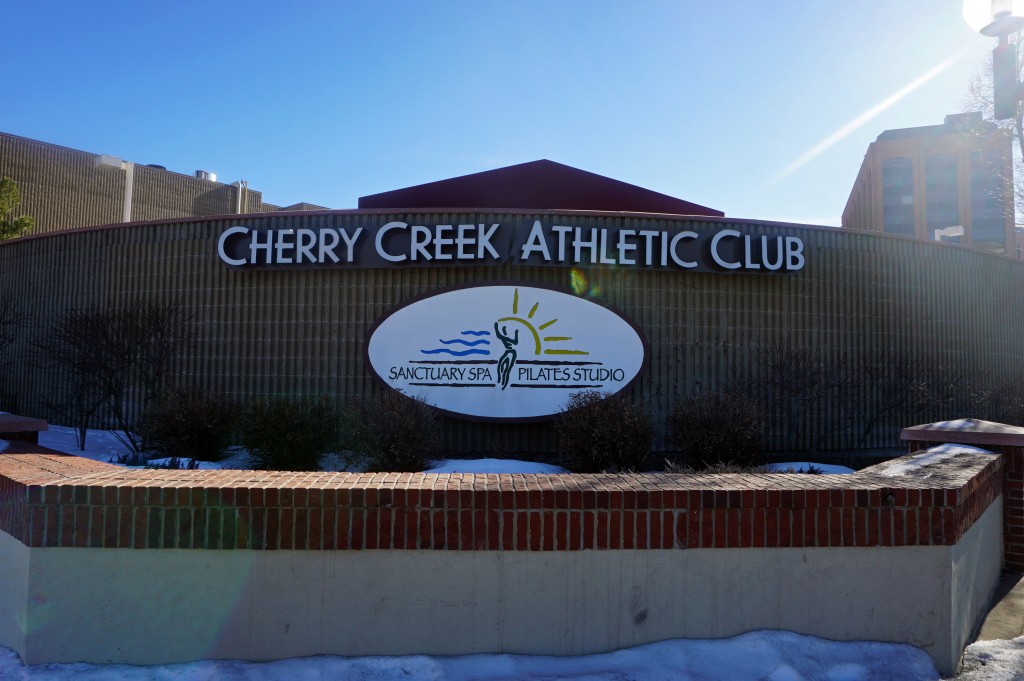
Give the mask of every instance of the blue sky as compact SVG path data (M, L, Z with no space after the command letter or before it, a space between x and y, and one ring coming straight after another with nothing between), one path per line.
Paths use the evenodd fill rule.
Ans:
M528 0L325 2L94 2L35 0L8 4L4 10L6 61L0 131L185 172L207 169L225 183L244 178L272 204L306 201L335 208L354 208L359 196L542 158L546 158L716 208L733 217L837 224L867 145L884 129L941 123L945 114L960 112L968 81L995 44L964 24L961 0L621 0Z

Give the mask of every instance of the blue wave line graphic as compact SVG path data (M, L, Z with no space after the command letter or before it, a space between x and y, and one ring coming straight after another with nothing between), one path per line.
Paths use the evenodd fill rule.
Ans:
M421 349L420 352L424 354L438 354L442 353L460 357L473 354L486 355L490 354L489 350L474 349L470 349L462 351L457 351L446 348L438 348L440 349L426 350Z
M486 330L482 331L477 331L467 330L461 332L462 335L483 336L487 336L491 335L491 332Z
M446 345L457 344L473 347L479 345L490 345L489 340L483 339L472 341L468 341L461 339L453 339L449 340L439 339L439 342Z

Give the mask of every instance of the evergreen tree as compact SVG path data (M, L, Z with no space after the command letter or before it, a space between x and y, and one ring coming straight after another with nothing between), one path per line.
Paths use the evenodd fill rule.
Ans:
M20 202L20 194L16 183L10 177L3 177L0 181L0 240L8 239L22 236L30 231L33 226L33 218L24 215L16 217L12 214Z

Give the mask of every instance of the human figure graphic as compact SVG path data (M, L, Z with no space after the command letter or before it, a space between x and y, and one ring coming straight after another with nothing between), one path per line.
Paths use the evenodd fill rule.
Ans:
M508 335L506 326L502 326L500 330L496 321L494 327L496 336L503 343L505 350L498 363L498 378L503 391L507 386L510 378L511 371L516 360L517 354L515 347L518 343L519 339L519 329L516 329L513 336Z

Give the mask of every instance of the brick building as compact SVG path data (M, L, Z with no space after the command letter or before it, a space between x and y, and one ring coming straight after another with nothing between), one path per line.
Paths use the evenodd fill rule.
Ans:
M1010 136L994 124L983 120L979 112L946 116L944 124L883 131L869 147L841 217L844 228L969 244L1017 257L1012 186L1012 153Z

